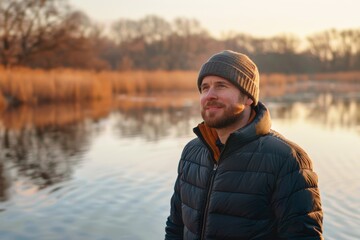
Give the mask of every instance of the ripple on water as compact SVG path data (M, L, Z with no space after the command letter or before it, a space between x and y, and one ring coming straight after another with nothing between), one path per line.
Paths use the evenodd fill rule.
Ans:
M319 178L319 182L324 212L324 234L326 239L335 240L342 239L340 240L360 239L360 231L358 226L360 226L360 178L358 171L360 164L358 158L360 153L358 149L354 147L354 139L347 139L345 135L341 141L341 148L339 148L339 139L332 138L331 141L326 141L326 147L323 149L319 149L315 146L313 151L315 158L315 164Z
M1 239L147 239L143 236L144 232L139 231L136 223L141 216L142 205L144 205L142 193L146 188L146 183L150 180L146 177L137 178L128 174L117 173L99 175L87 180L77 179L59 184L46 189L34 191L34 194L30 194L26 196L19 196L7 206L1 217L7 220L2 222L0 229L1 235ZM159 187L160 183L155 185Z
M322 187L322 196L324 212L324 228L327 235L332 236L326 239L360 239L360 204L358 195L360 191L360 177L346 178L341 179L334 179L327 182Z

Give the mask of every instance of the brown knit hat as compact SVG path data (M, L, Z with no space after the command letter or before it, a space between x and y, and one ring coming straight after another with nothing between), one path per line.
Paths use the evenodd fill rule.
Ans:
M212 56L201 68L198 78L198 82L197 82L199 90L200 91L201 84L204 77L211 75L219 76L228 80L236 86L242 91L246 93L254 101L253 105L256 106L258 102L259 98L259 73L257 67L253 61L247 56L243 54L228 50L226 50Z

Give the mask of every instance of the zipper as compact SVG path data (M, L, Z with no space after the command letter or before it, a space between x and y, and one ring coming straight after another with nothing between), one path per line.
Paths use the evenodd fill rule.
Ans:
M209 207L209 201L212 190L214 180L220 161L222 156L227 146L227 144L225 144L220 154L219 158L217 162L213 159L214 164L210 179L210 181L207 194L205 209L204 210L203 219L201 231L201 236L200 240L205 240L205 233L206 223ZM228 139L229 139L233 136L230 135ZM210 147L209 149L211 149Z
M215 176L220 162L222 156L227 146L227 144L225 144L220 154L218 161L217 161L212 157L213 163L214 163L209 182L208 186L208 190L206 198L206 203L205 205L203 217L201 229L201 235L200 240L205 240L205 232L207 220L207 217L209 209L209 201L211 194ZM214 154L211 147L204 138L199 128L194 128L194 132L205 145L212 154L214 157ZM231 133L228 139L228 140L232 137Z
M218 163L214 162L214 164L210 179L210 181L207 194L206 203L204 212L203 216L203 220L201 234L201 240L205 239L205 233L206 223L209 207L209 200L212 190L214 179L218 167Z

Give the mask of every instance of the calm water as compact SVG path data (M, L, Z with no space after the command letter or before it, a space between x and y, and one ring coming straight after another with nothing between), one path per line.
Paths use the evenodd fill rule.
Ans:
M165 222L169 211L169 202L176 174L177 163L183 147L194 135L191 128L200 121L196 98L187 98L174 104L169 99L153 98L123 98L112 108L98 107L103 110L97 115L94 110L81 110L77 107L68 107L54 106L43 109L20 109L1 114L0 122L0 239L97 239L148 240L163 239ZM301 145L313 159L315 170L319 176L324 212L324 233L326 239L360 239L360 102L359 94L341 98L325 94L305 101L280 102L266 101L273 119L273 127L287 137Z

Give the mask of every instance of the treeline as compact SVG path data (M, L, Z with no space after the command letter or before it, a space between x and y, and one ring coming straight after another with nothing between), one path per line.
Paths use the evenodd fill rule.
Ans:
M137 20L123 19L119 18L108 28L101 24L94 22L85 14L71 7L61 0L1 0L0 5L0 62L4 67L21 66L49 69L63 67L86 69L111 70L197 70L200 66L211 54L226 49L230 49L248 54L255 60L263 73L303 73L326 72L353 71L360 70L360 28L341 30L331 29L308 36L304 40L293 34L284 34L267 38L260 38L246 34L233 32L225 34L219 39L214 37L195 19L178 18L170 22L158 16L151 15Z

